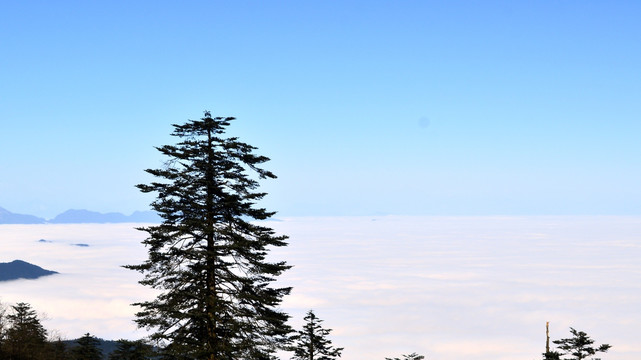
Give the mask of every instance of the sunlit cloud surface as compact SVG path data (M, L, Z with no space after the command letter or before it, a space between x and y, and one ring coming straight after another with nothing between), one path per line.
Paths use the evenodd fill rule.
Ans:
M629 360L641 358L641 347L636 336L641 317L641 217L309 217L282 219L268 224L279 232L290 236L290 246L272 251L271 259L287 261L295 267L281 277L278 285L295 287L281 306L293 316L292 324L299 328L305 311L312 308L330 329L335 346L345 347L343 360L378 359L417 352L431 359L451 360L464 358L506 360L539 358L545 347L545 322L550 320L552 340L567 337L571 326L586 332L598 342L613 344L613 349L602 357ZM34 280L23 280L0 283L0 300L7 305L24 300L46 316L45 326L70 339L88 332L103 338L142 338L146 331L137 329L133 321L135 310L131 303L153 297L153 292L137 284L141 275L120 266L139 263L145 259L147 250L139 243L146 235L134 229L136 224L94 224L86 225L0 225L0 262L22 259L61 274ZM79 243L90 245L86 247L73 246Z

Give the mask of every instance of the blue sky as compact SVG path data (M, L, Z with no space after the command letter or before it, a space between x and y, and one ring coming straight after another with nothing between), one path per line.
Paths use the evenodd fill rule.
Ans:
M50 217L70 208L85 208L103 212L145 210L152 198L138 193L135 184L150 181L142 169L160 166L162 159L153 147L173 142L171 124L201 117L203 110L239 118L229 130L273 159L267 166L280 177L262 187L270 194L262 204L282 215L436 215L641 214L641 26L638 22L639 2L540 1L535 3L486 1L433 2L429 1L274 2L160 1L147 2L23 1L0 4L0 206L12 211Z

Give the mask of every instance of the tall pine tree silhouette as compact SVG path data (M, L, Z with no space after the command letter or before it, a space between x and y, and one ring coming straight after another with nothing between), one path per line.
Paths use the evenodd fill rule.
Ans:
M137 315L138 326L154 329L151 338L163 347L165 354L181 359L234 360L272 359L275 351L287 344L291 329L286 323L289 316L277 308L290 289L270 286L276 277L290 267L284 262L268 262L266 256L271 247L286 246L286 236L277 236L272 229L250 220L266 220L274 214L255 204L267 194L257 191L260 179L275 178L274 174L260 167L269 158L254 154L255 147L239 141L237 137L225 137L225 131L234 117L213 117L206 111L203 118L175 126L172 135L181 140L175 145L167 145L156 148L168 158L165 168L145 170L158 179L152 183L137 185L143 193L156 193L156 200L150 205L164 219L160 225L140 228L149 235L143 243L148 247L148 258L143 264L125 266L145 274L142 284L161 291L154 300L137 303L142 309Z

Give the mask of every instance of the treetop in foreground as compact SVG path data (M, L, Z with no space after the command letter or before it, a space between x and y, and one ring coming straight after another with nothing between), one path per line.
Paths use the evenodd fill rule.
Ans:
M604 344L597 346L593 346L594 342L585 332L576 330L570 326L570 331L573 337L553 341L562 352L562 356L571 356L566 359L575 360L580 360L587 359L599 352L607 352L612 346L608 344ZM597 360L601 359L593 359Z
M77 340L77 346L73 347L71 351L73 355L74 360L95 360L103 358L103 354L100 348L100 340L93 336L89 333L85 333L82 337Z
M289 316L277 308L290 289L270 286L276 277L291 267L284 262L268 262L266 257L270 248L285 246L287 237L276 235L272 229L249 221L266 219L274 214L256 205L266 194L258 191L258 180L276 177L260 166L270 159L253 153L257 148L224 134L234 117L213 117L206 111L203 118L174 126L173 136L180 141L174 145L166 145L156 148L168 158L164 168L145 170L158 180L137 186L142 192L157 194L151 206L163 219L162 224L141 228L149 237L142 242L148 247L148 259L142 264L125 266L146 275L140 283L161 291L154 300L137 303L142 309L137 315L137 325L153 330L151 337L162 348L166 355L178 359L272 359L276 350L285 348L291 329L286 323Z
M414 353L416 352L406 355L402 355L402 358L397 358L399 357L393 358L385 358L385 360L424 360L425 358L425 356Z
M312 310L309 310L304 318L305 324L302 330L298 331L293 337L295 344L292 348L295 356L291 359L300 360L333 360L341 356L343 348L336 348L332 346L332 341L326 337L331 333L332 329L326 329L321 326L322 320L317 317Z

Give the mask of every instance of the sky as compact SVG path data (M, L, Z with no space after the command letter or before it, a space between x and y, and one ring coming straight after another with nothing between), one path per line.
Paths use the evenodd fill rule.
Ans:
M293 317L289 323L296 329L302 329L304 313L311 308L331 332L328 337L336 347L345 347L341 360L378 359L416 352L431 360L523 360L540 359L545 347L545 324L550 321L550 339L555 340L570 337L569 327L585 332L598 344L608 343L614 346L602 359L638 360L641 356L638 334L641 312L640 216L331 216L286 218L267 223L279 233L290 235L289 246L272 251L269 260L285 260L294 267L279 276L277 285L293 287L292 293L284 298L281 308ZM0 303L6 306L21 301L28 302L41 316L51 336L67 339L80 337L87 332L105 339L140 339L147 333L135 327L133 302L153 299L155 292L138 284L139 274L120 267L125 264L138 264L146 258L145 248L139 243L146 234L135 230L131 224L44 224L40 225L1 225L2 257L8 260L19 258L61 273L36 280L0 281Z
M38 1L0 2L0 208L50 218L68 209L131 213L146 209L154 197L139 192L134 185L153 181L143 170L160 167L165 159L153 147L175 143L171 125L200 118L206 109L216 116L235 116L228 134L259 148L258 153L273 159L265 166L279 177L261 184L268 195L260 205L278 212L273 227L291 237L291 245L276 254L295 266L282 279L295 287L283 306L299 321L311 305L333 330L337 346L345 346L344 360L391 357L416 351L432 359L532 359L540 356L545 321L551 321L553 339L565 336L570 325L614 346L612 359L638 359L639 247L641 204L641 33L641 3L634 1L233 1ZM137 276L118 266L144 258L140 234L127 225L57 225L2 225L2 262L20 258L62 273L45 279L0 284L0 302L28 301L49 316L46 325L69 337L89 331L106 338L141 335L133 331L131 302L152 294L136 285Z
M259 148L258 152L271 158L267 167L280 177L262 184L269 195L262 204L282 216L415 215L641 215L641 120L641 46L640 3L632 1L597 2L567 1L514 2L510 1L270 1L187 1L24 1L0 4L0 206L12 211L50 218L68 209L88 209L101 212L146 210L153 197L139 193L134 184L152 181L142 169L160 167L164 160L153 147L175 143L170 125L201 117L205 109L217 116L236 116L228 134Z

